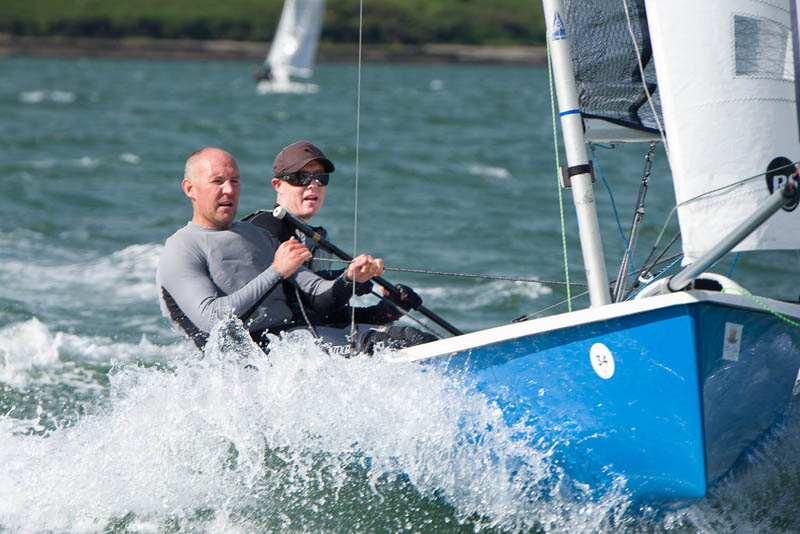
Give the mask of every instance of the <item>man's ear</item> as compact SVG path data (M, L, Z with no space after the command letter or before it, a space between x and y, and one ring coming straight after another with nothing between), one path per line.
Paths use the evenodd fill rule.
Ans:
M279 191L280 185L282 182L282 180L278 178L272 178L271 183L273 187L276 191L277 192Z
M184 178L181 184L181 186L186 196L195 201L195 196L194 185L192 181L188 178Z

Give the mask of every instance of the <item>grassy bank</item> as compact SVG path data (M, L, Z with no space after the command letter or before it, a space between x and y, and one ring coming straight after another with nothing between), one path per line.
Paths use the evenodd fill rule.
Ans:
M180 39L253 41L268 41L272 39L284 0L135 0L0 0L0 32L23 36L50 36L107 38L142 37ZM543 44L544 26L541 4L537 1L518 0L365 0L363 41L369 44L394 44L417 45L425 43L439 43L500 46L506 45L527 46ZM353 43L358 40L360 0L328 0L321 41L331 43Z
M262 62L269 46L264 42L251 41L132 38L113 39L97 38L14 36L0 33L0 57L102 57L171 60L226 60ZM546 63L546 49L542 47L503 47L445 44L428 44L424 45L364 45L361 54L364 62L403 63L452 63L542 65ZM359 53L357 45L325 43L318 49L317 61L322 62L357 62Z

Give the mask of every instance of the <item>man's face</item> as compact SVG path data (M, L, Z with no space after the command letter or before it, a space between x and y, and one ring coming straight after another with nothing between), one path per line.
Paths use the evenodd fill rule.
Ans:
M279 178L272 178L272 184L277 192L277 202L297 217L307 222L320 211L324 203L326 186L319 186L314 179L306 186L294 186ZM300 172L313 173L320 173L325 172L323 164L318 161L312 161L303 167Z
M212 150L202 156L202 160L196 164L191 179L184 179L182 186L187 196L192 199L194 210L193 222L205 226L223 229L229 227L236 215L240 191L240 178L238 166L230 155L220 150Z

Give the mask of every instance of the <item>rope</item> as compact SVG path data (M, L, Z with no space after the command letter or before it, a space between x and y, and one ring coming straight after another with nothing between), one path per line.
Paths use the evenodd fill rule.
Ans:
M302 313L304 319L310 331L315 339L319 339L319 336L309 318L306 311L301 298L299 290L295 285L294 289L298 304Z
M650 252L647 258L643 263L642 272L646 272L650 270L659 263L664 254L668 253L667 252L680 236L680 231L678 231L664 248L661 252L651 264L650 260L655 252L658 244L658 240L660 240L660 237L652 247ZM662 235L664 230L662 229Z
M678 253L678 258L676 259L669 265L651 278L648 283L641 287L639 290L632 293L627 296L626 300L629 300L633 298L647 287L653 283L665 273L669 270L681 260L683 255Z
M524 315L512 321L513 322L520 322L528 320L529 318L542 313L556 307L568 302L567 300L563 300L532 313ZM572 297L575 299L588 295L589 291L584 291ZM679 259L683 254L679 253L663 261L665 262L673 260L677 258ZM611 286L616 283L615 279L608 284ZM665 271L670 268L671 268L672 264L664 270ZM642 271L639 271L636 275L641 274Z
M686 200L675 206L671 209L653 246L653 250L657 247L667 228L673 216L679 208L701 199L707 196L729 189L742 186L748 182L761 178L766 175L766 172L762 172L732 183L706 192ZM794 162L773 170L777 171L789 168L800 163L800 160Z
M735 255L729 271L727 277L731 278L732 275L735 267L740 255L740 252L737 252Z
M644 69L641 59L641 54L635 34L633 30L628 7L627 0L623 0L625 12L627 27L633 45L636 52L637 62L642 83L643 88L647 97L648 104L655 120L665 151L668 162L670 161L670 156L669 149L663 127L661 123L653 101L652 96L647 85Z
M721 292L735 292L747 297L754 301L761 307L776 317L795 327L800 327L800 323L794 321L772 309L756 297L746 290L737 288L723 288Z
M353 247L353 258L357 257L358 215L359 166L360 160L360 129L361 95L362 55L363 15L363 0L359 1L359 25L358 48L357 89L356 120L355 172L354 199L354 224ZM355 308L351 306L351 342L354 353L355 351L356 330L355 321ZM352 298L356 297L356 291L355 272L352 287Z
M526 321L533 316L541 314L549 310L557 307L561 305L569 302L569 299L566 299L532 313L524 315L518 318L513 320L512 323L521 322ZM573 301L579 298L589 294L588 290L575 295L574 294Z
M604 184L609 195L618 230L621 236L626 255L627 255L632 276L635 272L635 270L628 244L628 240L622 227L613 193L602 171L593 146L591 146L592 159L595 163L595 166Z
M737 288L723 288L721 293L730 292L736 292L751 299L755 302L762 308L771 314L793 326L800 327L800 323L796 322L771 308L749 292L745 290ZM540 314L565 303L567 301L561 301L536 312L517 318L512 322L522 322L535 315ZM679 257L671 264L654 277L652 281L659 277L673 267L680 259L680 254ZM588 294L588 290L575 296L577 298Z
M404 317L414 322L423 329L435 334L439 339L443 339L445 336L439 331L432 327L428 324L418 319L392 302L388 299L372 290L371 294L394 308Z
M391 271L411 273L459 277L510 281L527 282L554 285L567 285L585 287L588 285L583 283L527 278L499 276L495 275L440 271L394 267L385 267L385 271ZM316 261L343 263L350 263L345 260L330 258L315 258Z
M649 273L658 264L662 263L661 259L668 251L680 236L680 232L678 232L655 259L652 263L647 263L654 252L655 247L651 252L647 260L638 272L638 277L631 287L623 300L627 300L636 289L636 284L640 282L644 282L648 284L654 280L654 276L648 281L643 280L642 276ZM682 258L682 253L678 253L663 261L669 261L675 258Z
M548 70L550 94L552 121L553 127L554 149L556 165L556 181L559 203L562 245L565 275L565 284L567 288L567 299L568 311L572 311L572 301L569 278L568 258L566 236L562 189L559 178L560 164L558 142L555 96L551 52L548 38L547 41Z

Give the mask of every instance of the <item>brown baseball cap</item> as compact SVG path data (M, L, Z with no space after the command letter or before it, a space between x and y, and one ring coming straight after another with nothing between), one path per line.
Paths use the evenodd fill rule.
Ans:
M281 150L275 158L273 166L274 176L278 177L297 172L311 161L318 161L323 164L325 172L333 172L335 168L332 162L326 158L322 151L311 143L304 141L298 141L287 146Z

